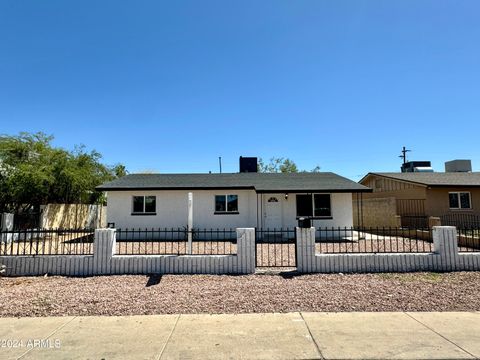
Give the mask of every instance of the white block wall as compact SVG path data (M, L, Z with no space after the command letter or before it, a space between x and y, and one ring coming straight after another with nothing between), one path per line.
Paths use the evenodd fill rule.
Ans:
M46 274L55 275L82 276L118 274L250 274L255 272L255 228L238 228L237 233L237 254L233 255L137 255L120 256L115 254L116 231L112 229L100 229L95 231L94 255L0 256L0 264L6 265L6 276L42 275ZM454 227L433 227L434 253L353 254L315 254L315 228L305 229L296 228L297 244L297 269L299 273L376 272L439 271L480 271L480 252L462 253L458 252L456 231Z
M315 227L307 229L297 228L297 271L303 273L337 273L388 272L435 271L451 271L480 270L480 252L462 253L458 252L456 228L447 226L433 227L434 253L407 253L363 254L316 254L315 247Z
M46 274L55 275L82 276L120 274L247 274L255 272L255 229L249 228L238 228L237 233L237 254L233 255L149 255L139 256L135 255L123 256L115 255L116 230L112 229L99 229L95 231L94 255L78 255L66 256L62 255L28 256L0 256L0 264L6 265L6 276L42 275Z

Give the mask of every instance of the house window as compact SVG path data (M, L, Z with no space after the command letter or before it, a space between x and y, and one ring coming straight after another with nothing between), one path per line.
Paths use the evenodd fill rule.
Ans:
M238 195L215 195L215 213L223 213L221 214L229 213L233 214L238 213Z
M449 195L449 203L450 209L471 209L471 197L470 192L450 192Z
M297 202L297 216L322 217L331 217L331 198L330 194L300 194L296 196Z
M301 194L303 195L298 195L296 196L297 216L313 216L313 210L312 195L305 195Z
M319 217L327 217L331 216L331 202L330 195L328 194L315 194L314 197L314 216Z
M135 214L155 214L156 212L156 196L133 196L133 209L132 213Z

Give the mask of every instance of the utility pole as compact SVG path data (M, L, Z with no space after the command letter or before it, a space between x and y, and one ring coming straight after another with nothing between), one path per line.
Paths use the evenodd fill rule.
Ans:
M219 165L220 173L222 173L222 161L220 156L219 158Z
M403 163L404 165L407 161L407 157L406 154L407 152L411 152L412 151L405 148L407 147L403 146L402 151L401 150L402 155L398 156L403 159Z

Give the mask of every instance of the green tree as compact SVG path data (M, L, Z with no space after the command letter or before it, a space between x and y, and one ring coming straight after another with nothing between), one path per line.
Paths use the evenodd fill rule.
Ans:
M257 166L258 172L267 173L298 173L299 169L294 161L288 158L284 158L282 157L278 158L272 157L267 163L261 158L258 159L258 164ZM319 172L321 167L317 166L309 172ZM302 172L308 172L303 170Z
M121 164L118 164L113 167L113 171L116 177L122 177L127 175L128 173L125 166Z
M258 172L269 173L277 173L281 172L283 173L294 172L298 172L298 169L295 163L291 160L287 158L278 158L272 157L267 163L261 158L258 159Z
M73 151L52 147L53 137L40 133L31 134L23 132L16 136L0 135L0 211L15 212L24 211L48 203L100 203L104 201L102 193L95 190L95 187L104 182L126 174L126 168L120 164L110 167L101 163L101 155L95 151L87 152L84 146L76 146Z

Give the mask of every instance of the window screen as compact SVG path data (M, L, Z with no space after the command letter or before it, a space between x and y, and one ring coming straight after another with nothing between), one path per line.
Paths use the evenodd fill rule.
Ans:
M461 208L465 209L469 209L471 208L470 199L470 193L466 192L464 193L460 193L460 202Z
M296 196L297 210L297 216L312 216L313 214L312 201L312 197L309 193L309 195L305 195L301 194L303 195L298 195Z
M227 211L232 212L237 212L238 210L238 196L236 195L228 195L227 198Z
M218 212L225 212L226 210L226 196L224 195L216 195L215 198L215 211Z
M152 213L156 212L156 197L154 196L146 196L145 199L145 212L152 212Z
M133 199L133 212L136 213L140 213L144 212L144 197L142 196L134 196Z
M314 216L322 217L323 216L331 216L331 202L330 195L328 194L315 194L314 197Z

